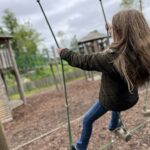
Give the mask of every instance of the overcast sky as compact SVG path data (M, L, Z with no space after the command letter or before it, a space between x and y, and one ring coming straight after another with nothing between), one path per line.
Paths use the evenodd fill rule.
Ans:
M99 30L100 32L105 33L105 29L104 28L105 24L100 5L99 0L41 0L41 2L50 22L53 29L55 33L56 33L61 30L65 32L66 34L66 38L70 40L73 35L77 35L78 40L79 39L89 32L95 29ZM11 11L15 13L19 21L22 23L26 21L30 21L31 25L40 33L42 38L44 38L44 41L41 46L45 46L49 48L54 42L51 35L50 31L49 31L43 16L36 0L0 0L0 25L1 23L1 16L3 15L3 11L7 8L11 10ZM106 14L107 20L111 21L113 15L118 11L119 11L120 7L121 0L103 0L104 7ZM144 0L144 13L149 23L150 23L150 0Z

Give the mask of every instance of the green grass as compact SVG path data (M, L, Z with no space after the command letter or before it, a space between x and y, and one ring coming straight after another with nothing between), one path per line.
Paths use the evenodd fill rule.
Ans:
M32 96L40 92L54 88L55 88L55 85L51 85L49 86L40 88L36 88L30 91L25 91L25 96L27 97ZM12 100L16 100L20 99L19 94L13 94L15 95L11 95L10 98ZM83 77L84 76L80 77L67 81L67 83L75 80L79 80L85 78Z
M52 73L50 69L50 66L45 66L45 67L33 70L36 72L33 73L21 74L21 78L22 82L24 78L25 80L25 78L30 80L32 80L30 81L39 80L43 78L52 76ZM8 86L13 86L17 83L15 83L15 79L13 75L9 73L9 74L6 75L6 81ZM65 62L64 63L64 69L65 73L72 72L76 69L70 66ZM56 65L53 65L54 74L57 75L58 75L58 73ZM62 72L61 63L60 65L59 63L58 67L60 71L61 74Z
M35 74L31 74L27 76L30 80L34 80L43 79L41 78L52 76L52 73L50 69L50 66L46 66L48 67L37 69L36 68ZM65 65L64 70L64 71L68 73L69 72L75 71L74 70L74 68L68 65ZM54 65L53 68L55 76L56 75L58 75L57 67ZM58 66L60 73L62 72L61 69L62 71L60 63Z
M39 88L34 89L30 91L25 91L25 96L28 97L40 92L45 90L49 90L48 89L53 87L54 85L46 87L44 87L39 89ZM14 94L16 95L11 95L10 98L11 100L15 100L20 99L20 98L19 94Z

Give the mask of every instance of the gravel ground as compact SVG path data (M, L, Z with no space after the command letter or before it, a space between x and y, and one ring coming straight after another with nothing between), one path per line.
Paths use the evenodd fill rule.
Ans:
M49 132L57 128L60 128L46 136L35 141L19 149L20 150L68 150L68 135L66 126L60 127L67 122L66 113L66 109L64 103L64 97L62 92L58 92L53 89L50 90L44 91L33 96L27 98L28 104L25 106L21 106L14 110L13 113L14 120L10 122L5 124L5 129L7 137L9 143L11 148L17 147L17 146L29 141L47 132ZM107 130L107 125L110 118L110 112L109 112L94 123L93 133L90 142L89 146L89 150L98 150L110 142L111 138L115 142L110 146L105 149L107 150L150 150L150 122L133 134L132 138L129 142L125 142L121 139L113 138L113 134ZM70 116L71 120L75 120L71 124L72 129L73 141L74 142L76 141L80 134L82 123L82 118L80 118L88 109L95 101L98 97L99 87L99 81L87 81L83 80L77 80L72 82L67 85L68 93L68 97L70 112ZM127 111L122 113L123 120L126 127L131 130L140 124L144 122L148 118L144 118L141 112L143 108L144 102L144 93L140 93L140 99L137 105L131 109Z

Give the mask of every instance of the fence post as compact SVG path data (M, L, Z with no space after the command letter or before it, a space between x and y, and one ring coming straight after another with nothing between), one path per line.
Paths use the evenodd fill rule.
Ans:
M0 123L0 149L3 150L9 150L9 149L6 138L4 134L4 130L1 122Z

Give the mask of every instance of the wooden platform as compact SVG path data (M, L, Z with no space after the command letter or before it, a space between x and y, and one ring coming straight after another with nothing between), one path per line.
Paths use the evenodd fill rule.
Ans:
M3 82L2 83L1 75L0 77L0 120L3 124L3 122L7 122L11 120L12 120L11 108L10 107L8 97L7 97Z
M23 105L23 101L21 100L11 100L9 103L11 110L12 110L22 105Z

